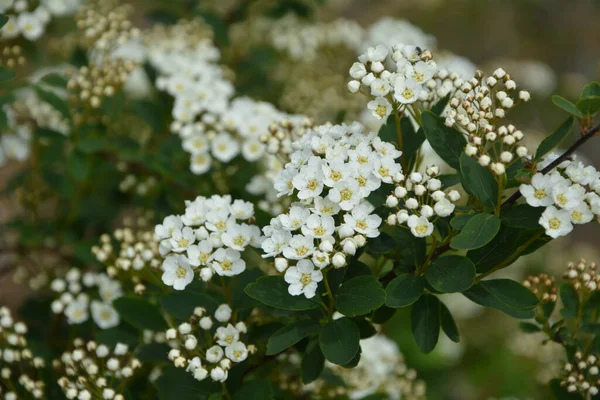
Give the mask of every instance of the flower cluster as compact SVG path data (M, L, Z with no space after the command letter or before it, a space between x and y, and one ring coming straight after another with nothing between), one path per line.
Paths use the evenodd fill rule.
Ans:
M31 128L27 125L20 124L17 119L17 115L13 107L6 104L2 106L2 110L6 116L6 123L8 130L0 134L0 166L2 166L9 160L25 161L30 154Z
M490 169L497 175L503 175L509 166L529 155L527 147L520 143L524 134L512 125L502 125L498 122L505 118L506 112L516 106L519 101L528 101L531 97L527 91L516 91L517 86L515 82L502 68L498 68L486 79L482 71L476 71L474 77L458 86L460 90L449 101L450 108L446 112L445 126L455 127L468 138L468 143L465 148L465 153L469 156L477 159L479 164Z
M33 121L37 127L50 129L68 136L70 129L69 121L58 111L46 102L42 101L35 91L27 89L23 89L19 94L16 101L13 106L21 118L25 120L29 119ZM66 93L56 90L52 91L58 96L62 98L66 97Z
M567 269L563 275L563 278L569 282L577 290L584 290L590 292L594 292L600 290L600 276L598 273L598 265L594 262L589 263L584 259L580 259L577 263L569 262Z
M63 353L60 359L55 361L55 367L63 372L63 376L57 381L67 399L88 400L96 399L117 400L125 400L124 394L117 392L125 387L124 382L133 376L142 365L140 361L131 355L129 348L126 344L119 343L112 349L105 345L90 341L86 343L80 339L74 339L74 350Z
M464 83L456 74L451 74L446 70L438 68L429 51L423 51L419 46L399 44L393 46L391 53L384 44L368 48L366 52L359 56L359 61L354 63L350 69L350 75L352 79L347 85L351 93L361 92L374 100L368 102L368 107L375 118L386 119L393 111L404 112L411 116L415 116L417 102L428 106L452 92Z
M555 283L556 279L555 277L544 273L538 275L532 276L528 276L526 280L523 283L523 287L524 286L530 290L539 298L541 303L548 303L557 301L557 293L558 291Z
M107 266L106 271L111 278L118 277L131 281L134 286L135 293L141 294L145 291L145 287L144 283L147 279L148 274L153 274L159 270L161 264L160 255L158 249L158 243L155 241L153 232L146 227L135 228L129 227L115 230L112 235L105 234L100 237L100 246L92 246L92 252L97 260Z
M44 367L44 360L38 357L34 357L31 351L27 346L27 340L25 336L28 330L26 325L22 322L18 322L14 320L9 309L5 307L0 307L0 395L4 394L4 400L18 400L17 394L13 390L16 388L3 386L3 382L18 382L33 398L38 399L44 398L44 383L40 380L35 380L28 375L36 372L36 370ZM12 374L18 374L18 379L13 378ZM5 388L6 392L2 393Z
M0 55L0 65L5 66L10 69L14 69L18 66L23 66L26 61L25 57L23 54L21 46L17 45L7 45L2 48Z
M206 309L197 306L189 321L181 324L176 328L171 328L166 333L166 337L174 348L169 352L168 357L177 368L184 368L196 379L200 381L206 379L209 375L214 382L225 382L233 363L239 363L247 359L248 355L256 352L256 347L252 345L246 345L243 340L243 335L247 334L247 328L244 322L236 322L232 314L232 309L226 304L222 304L215 310L214 319L206 314Z
M289 212L272 219L270 225L262 229L266 237L262 245L265 257L276 257L275 266L279 272L286 271L285 280L290 283L289 292L293 295L304 294L307 298L314 297L318 282L322 279L321 269L332 265L338 268L346 264L346 255L355 255L357 248L365 245L366 239L379 236L379 227L382 221L378 215L373 214L374 207L366 200L369 194L380 187L382 183L393 183L401 177L401 166L395 160L402 154L392 144L383 141L373 133L366 134L362 125L355 123L351 125L324 125L309 131L293 145L298 149L291 156L290 161L274 183L280 196L293 196L300 201L291 205ZM290 261L298 263L294 266L290 266Z
M7 39L13 39L22 35L25 39L32 41L36 41L44 34L46 27L54 16L60 16L73 13L76 9L80 7L82 0L48 0L39 2L27 0L5 0L0 3L0 13L7 16L8 20L4 26L0 29L0 37Z
M524 184L520 185L520 191L530 206L535 207L546 207L539 221L541 226L545 228L547 235L555 238L566 235L573 230L573 224L585 224L600 216L600 173L592 166L586 166L582 163L577 161L565 160L554 170L546 175L540 172L533 175L530 184ZM553 152L538 164L538 168L542 169L558 158Z
M600 364L597 356L591 354L586 357L581 351L575 352L574 363L567 363L564 367L564 373L565 377L561 380L561 386L566 387L566 390L571 393L580 393L590 397L598 394L600 385L599 370Z
M401 176L392 194L387 197L386 206L394 209L394 213L390 214L386 220L389 225L407 226L415 237L424 237L429 236L433 233L434 227L433 223L439 217L446 217L454 213L455 203L461 197L459 191L453 190L446 193L442 190L442 182L437 178L439 171L438 166L429 166L425 173L413 172L407 177Z
M110 278L105 274L98 274L90 272L82 273L79 269L71 268L63 278L55 278L50 285L51 290L57 294L58 298L51 303L52 313L65 315L69 324L82 324L89 319L90 312L95 323L102 329L107 329L117 326L120 322L119 315L112 305L112 301L122 296L123 292L120 282Z
M160 243L159 252L166 257L162 265L163 272L162 281L177 290L182 290L192 281L197 269L203 282L209 281L215 273L221 276L233 276L241 274L246 269L246 263L241 257L244 250L249 246L260 247L261 241L260 230L257 226L240 221L253 221L254 207L251 203L240 200L233 201L231 197L215 195L209 198L199 196L193 201L187 201L185 213L180 216L167 216L162 223L156 226L155 234Z

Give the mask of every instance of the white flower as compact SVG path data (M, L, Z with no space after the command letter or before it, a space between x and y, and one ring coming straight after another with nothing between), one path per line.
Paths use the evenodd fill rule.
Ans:
M262 243L262 249L264 253L263 258L273 257L281 253L283 249L291 239L292 235L289 231L277 230L269 237L265 239Z
M355 180L346 180L336 183L334 186L328 193L328 199L335 203L337 203L341 209L347 211L351 209L361 200L360 191L358 184Z
M17 24L24 37L29 40L34 41L40 38L44 31L44 25L35 13L23 13L18 16L17 20Z
M284 277L285 281L289 284L288 291L291 295L296 296L304 294L306 298L311 298L315 296L318 283L324 278L320 270L316 270L312 262L308 260L300 260L295 267L291 267L287 269Z
M371 163L363 164L353 163L352 166L353 171L352 178L354 178L358 184L359 188L359 192L360 196L364 198L368 197L371 192L378 189L381 185L381 180L378 176L374 175L372 171L373 167L372 167Z
M415 102L418 98L419 94L421 90L421 86L414 78L402 79L398 78L396 82L395 87L394 98L399 102L405 104L410 104Z
M345 162L344 158L340 157L336 157L328 162L323 164L321 168L324 177L323 182L326 186L333 187L336 183L349 177L351 171L349 167Z
M203 174L209 171L211 167L212 163L212 159L208 153L203 153L199 154L193 155L192 154L190 162L190 168L192 172L197 175Z
M183 252L191 245L193 244L196 238L193 230L189 227L185 227L182 229L175 229L172 233L169 242L171 246L171 251L178 252L178 253Z
M247 161L254 162L260 159L264 154L266 149L266 145L257 139L249 139L243 142L242 149L242 154Z
M301 235L295 235L288 241L288 246L283 248L283 255L288 259L295 260L299 260L311 256L314 250L313 238Z
M382 218L375 214L370 214L373 210L373 206L367 202L363 202L352 210L350 214L344 214L344 222L352 227L354 231L362 234L370 238L378 237L380 233L378 229L382 222Z
M415 79L416 82L422 84L429 80L433 77L436 72L437 68L434 62L428 62L419 61L413 65L408 65L405 71L406 76Z
M254 207L252 203L237 199L232 202L230 209L231 213L236 219L241 220L246 220L250 218L254 215Z
M224 354L223 350L220 346L216 345L215 345L208 349L206 353L206 357L207 361L211 363L215 363L219 362L222 358Z
M310 211L304 207L296 206L292 206L290 209L288 214L283 214L279 216L279 220L284 230L293 231L301 228L306 222L310 215Z
M221 236L221 239L224 245L229 247L235 250L243 251L250 242L252 235L252 230L250 226L245 224L240 225L232 224L227 229Z
M194 273L190 266L188 259L182 255L169 255L164 261L162 265L163 271L162 280L166 285L171 286L176 290L183 290L188 284L192 282L194 275Z
M212 254L213 248L212 244L210 240L203 240L196 244L192 245L188 247L187 251L187 255L188 261L190 265L195 267L200 266L206 266L212 259Z
M227 380L228 376L228 371L225 370L220 367L215 367L215 368L211 370L211 378L216 382L224 382Z
M297 195L299 199L309 199L320 195L323 190L323 176L319 167L315 165L310 165L302 168L298 174L292 179L293 186L299 191Z
M569 210L576 208L580 204L584 201L585 197L585 188L584 188L578 184L574 184L569 187L564 181L563 183L559 183L553 186L552 191L553 198L555 204L564 209Z
M542 214L539 221L540 225L545 228L547 235L553 238L564 236L571 232L573 228L571 221L570 211L566 210L560 210L553 206L549 206Z
M230 360L238 363L243 361L247 358L248 354L247 348L245 344L241 342L236 342L229 346L225 348L225 354Z
M315 197L313 203L314 209L313 207L312 211L320 215L336 215L340 210L339 204L332 202L329 198Z
M241 259L241 254L237 250L220 248L213 254L212 268L219 276L232 276L241 274L245 270L246 266L245 261Z
M190 154L195 155L206 154L209 150L209 141L205 135L199 134L201 135L195 135L187 138L183 141L182 145L183 149L190 153Z
M366 68L364 64L359 62L355 62L351 67L349 72L351 77L354 79L360 79L366 75L367 73Z
M82 299L80 300L73 300L69 303L65 309L65 315L69 324L80 324L88 320L89 316L88 311L88 302Z
M285 196L290 194L294 191L294 186L292 181L293 177L297 175L298 171L294 168L289 166L285 166L287 167L277 176L273 185L275 189L278 193L278 197Z
M392 110L392 106L386 98L382 97L378 97L374 100L370 101L367 105L368 109L372 111L372 115L376 118L381 120L382 119L386 119L390 115Z
M566 174L572 182L577 183L583 186L587 186L600 179L600 173L592 166L585 166L580 162L576 163L571 163L565 170Z
M218 344L222 346L229 346L238 341L240 332L231 324L228 324L227 327L221 327L217 328L215 335Z
M331 235L334 231L335 227L335 222L332 216L326 215L321 215L313 214L306 220L306 224L302 226L302 233L306 236L311 236L316 238L320 238Z
M163 224L160 224L155 227L155 232L157 236L161 239L167 238L171 236L174 230L183 228L183 222L179 216L168 216L163 220Z
M583 202L576 207L570 210L569 211L572 224L585 224L590 222L593 220L594 216L587 203Z
M215 312L215 319L216 319L220 322L226 322L230 319L232 314L232 310L230 306L226 304L221 304L217 309Z
M450 215L454 212L455 206L455 205L448 200L444 198L436 202L434 206L434 210L437 215L441 217L445 217Z
M525 184L520 185L520 192L525 198L528 204L533 207L539 207L541 206L546 207L552 205L554 201L552 197L552 187L557 183L556 178L553 174L545 175L538 173L532 177L530 186Z
M95 323L102 329L108 329L116 326L120 323L120 319L119 315L116 311L112 305L98 301L91 301L91 309L92 317Z
M240 148L238 141L236 140L230 135L226 133L221 133L213 139L211 148L213 156L221 162L226 163L230 161L239 154Z
M433 231L434 227L432 223L428 221L426 217L422 216L418 218L416 215L412 215L408 219L407 224L410 229L412 233L415 237L425 237L430 235Z
M384 183L393 183L393 177L397 174L395 173L401 172L401 167L391 156L385 156L381 158L376 158L373 163L373 171L374 175L381 179Z

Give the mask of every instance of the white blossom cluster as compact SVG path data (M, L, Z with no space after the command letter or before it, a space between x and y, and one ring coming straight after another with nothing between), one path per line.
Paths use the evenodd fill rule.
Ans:
M600 383L599 370L600 364L597 356L591 354L586 357L581 351L575 353L573 363L566 363L564 367L564 373L565 377L561 380L561 386L565 387L568 392L573 393L579 393L587 396L591 398L599 393Z
M112 302L123 295L122 287L120 282L112 279L105 274L88 272L82 273L78 268L71 268L63 278L56 278L51 282L50 288L58 296L51 304L52 313L65 315L68 324L81 324L87 321L91 313L92 319L100 329L107 329L117 326L120 322L119 314L112 305Z
M74 350L63 353L60 359L54 362L55 366L63 370L65 374L57 381L67 399L88 400L96 399L111 400L124 400L125 398L119 391L125 387L124 382L133 376L142 365L140 361L131 355L129 347L125 344L119 343L112 349L105 345L90 341L86 343L81 339L74 339Z
M144 281L145 277L143 269L151 269L148 273L153 274L160 270L161 261L157 243L151 230L142 228L138 229L130 227L126 227L115 230L112 235L105 234L100 237L100 246L93 246L91 250L97 260L106 266L106 271L109 277L114 278L121 278L130 280L134 287L135 293L140 294L144 293L145 289Z
M586 166L581 162L577 161L565 160L553 171L545 175L540 172L533 175L530 184L522 184L519 189L529 205L533 207L546 207L539 221L540 225L545 228L547 235L555 238L566 235L573 230L573 224L586 224L600 216L600 173L592 166ZM543 161L538 164L538 170L542 169L558 158L557 154L551 153Z
M0 12L9 18L7 22L0 30L0 36L5 39L12 39L22 36L26 39L32 41L36 41L44 34L46 27L54 16L61 16L74 13L80 6L83 0L43 0L39 1L25 0L4 0L0 2Z
M600 290L600 275L598 272L598 265L594 262L588 262L582 258L576 263L571 262L568 264L567 269L563 275L563 278L567 281L578 291L583 290L581 291L594 292Z
M318 283L322 278L321 269L332 265L338 269L346 264L346 255L354 255L359 247L365 246L367 238L379 237L380 216L373 214L374 208L366 198L383 183L397 182L401 175L401 165L395 161L402 154L392 144L383 141L373 133L365 133L362 124L354 123L350 125L324 125L310 131L294 144L296 150L274 184L280 196L289 196L298 200L286 213L272 219L270 224L262 229L266 237L262 244L263 257L275 257L275 267L280 272L285 272L285 279L290 284L289 291L292 295L305 295L308 299L314 296Z
M246 268L246 264L242 257L242 252L248 247L260 247L262 237L258 226L241 221L250 222L254 214L254 204L240 200L232 200L230 195L222 196L214 195L209 198L199 196L193 201L186 201L185 213L179 216L175 215L166 217L163 222L155 227L156 239L160 241L159 251L161 255L166 256L162 265L162 281L177 290L182 290L193 281L196 270L204 282L210 281L214 274L231 277L242 273Z
M383 44L368 48L350 68L350 75L352 79L348 83L348 88L351 93L361 93L372 99L367 105L376 119L386 119L394 110L415 117L418 105L430 106L461 86L463 82L456 73L450 73L446 70L438 68L429 51L423 51L419 46L398 44L393 46L391 52Z
M387 207L393 208L394 212L387 217L386 222L390 225L407 226L415 237L424 237L429 236L433 233L435 220L439 217L448 217L454 212L455 204L461 197L458 191L452 190L447 193L443 192L442 183L438 178L439 166L429 166L425 173L413 172L407 177L402 177L396 185L393 193L387 197L386 202Z
M32 398L39 399L44 399L44 394L45 386L43 381L34 379L28 375L34 373L38 369L43 368L45 363L42 358L34 357L31 351L27 346L27 340L25 336L28 330L27 326L22 322L14 320L12 315L9 309L5 307L0 307L0 396L6 400L18 400L18 395L13 391L14 387L4 387L2 381L18 382ZM19 379L14 379L13 374L17 374Z
M32 133L29 126L17 123L17 115L12 107L8 105L3 105L2 110L6 116L8 131L0 133L0 167L7 163L9 160L24 161L29 157L30 151L30 144Z
M508 167L519 160L530 156L529 150L521 142L524 135L512 125L502 125L499 121L505 118L507 111L515 107L519 101L529 101L531 95L526 91L516 91L517 86L515 82L502 68L498 68L486 79L482 71L477 71L473 78L461 84L457 93L449 102L450 107L446 112L445 125L456 128L467 137L468 142L465 148L465 153L469 156L477 159L480 165L489 169L497 175L503 175Z
M22 115L26 118L30 118L38 127L50 129L65 135L69 135L71 128L67 119L48 103L41 100L35 91L28 89L24 89L17 94L17 102L13 105L18 111L19 115ZM55 90L53 92L62 98L66 98L66 93Z
M228 373L234 363L239 363L247 359L248 355L257 351L255 346L244 343L243 337L247 332L247 328L244 322L235 322L235 317L232 317L232 309L226 304L221 304L214 313L214 320L208 315L203 307L197 307L189 322L182 323L178 327L169 329L166 333L166 338L174 348L169 352L168 357L177 368L184 368L196 379L201 381L209 377L216 382L225 382L228 377Z

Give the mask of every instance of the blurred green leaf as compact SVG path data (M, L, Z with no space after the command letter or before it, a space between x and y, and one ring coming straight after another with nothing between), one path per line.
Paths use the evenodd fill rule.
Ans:
M460 215L456 215L450 220L450 224L454 229L458 230L460 230L476 215L474 214L458 214Z
M539 220L545 208L543 207L532 207L527 204L519 204L521 205L512 206L502 211L500 218L503 224L508 227L524 229L539 229L540 225Z
M256 379L245 383L237 390L235 392L233 396L233 400L270 400L275 399L275 396L273 388L270 382L264 379Z
M600 96L590 96L592 97L587 97L580 99L577 103L577 107L582 113L586 115L591 116L595 115L600 109Z
M16 72L12 70L9 70L1 66L0 67L0 82L9 80L13 78L16 74Z
M450 340L456 343L460 343L460 335L455 321L446 305L440 302L440 318L441 326L443 331Z
M534 333L541 332L542 329L537 325L533 323L527 322L521 322L519 325L520 330L525 333Z
M537 161L541 160L544 156L562 143L563 140L568 136L572 129L574 124L574 117L570 117L560 125L552 134L548 136L541 142L536 151L535 158L533 158Z
M35 87L35 91L42 100L47 103L60 113L63 117L70 120L71 116L70 113L70 109L67 101L63 99L53 92L43 89L39 87Z
M580 98L599 96L600 96L600 82L596 81L593 81L584 86L581 93Z
M300 320L287 325L275 332L268 340L266 354L269 355L273 355L281 352L294 345L306 337L320 331L321 326L318 322L310 320Z
M68 82L67 78L63 75L58 73L51 73L44 76L40 79L40 81L51 86L59 88L66 89L67 84Z
M75 181L81 182L85 181L88 177L90 172L90 161L87 155L75 149L69 155L67 161L67 166L70 176L72 176Z
M580 303L579 295L578 294L574 287L567 283L565 283L560 286L560 296L563 307L560 311L561 315L565 318L576 318L578 315Z
M187 321L193 313L196 307L204 307L210 315L214 312L221 303L208 294L203 292L188 290L183 291L174 291L163 297L160 301L162 308L170 315L182 321Z
M465 291L472 286L476 275L475 265L467 257L456 255L450 255L437 258L428 265L425 273L425 277L430 285L436 290L443 293L452 293Z
M574 116L582 120L585 116L577 107L577 106L566 99L558 95L554 95L552 98L552 102L557 106L565 111L569 114Z
M319 340L316 339L309 342L306 349L301 363L302 379L303 383L307 384L319 378L324 368L325 357L324 356L319 345Z
M121 318L138 329L143 330L149 330L157 332L166 330L168 326L158 308L144 299L139 297L124 296L117 299L113 302L113 305L118 312Z

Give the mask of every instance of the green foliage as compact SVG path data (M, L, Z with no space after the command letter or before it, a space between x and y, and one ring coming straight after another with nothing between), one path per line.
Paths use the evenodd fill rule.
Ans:
M475 265L467 258L463 256L453 255L440 257L433 261L429 264L425 273L425 277L428 283L436 290L443 293L447 293L462 292L470 288L473 284L476 274Z
M358 276L343 283L339 289L335 297L336 305L336 309L341 313L349 317L367 314L372 311L380 307L386 301L386 292L382 289L381 284L375 276L369 275Z
M288 292L288 285L282 276L265 276L250 284L245 289L245 293L252 298L271 307L285 310L296 311L301 311L314 309L320 307L318 302L314 300L305 298L304 296L290 296Z
M501 225L500 219L494 215L482 213L483 214L477 214L470 218L462 228L460 232L457 236L453 237L450 243L451 247L455 249L467 250L471 250L480 248L491 242L498 233Z
M345 318L334 320L327 323L320 332L319 339L320 347L326 359L331 362L338 365L343 365L348 363L355 357L359 350L360 332L357 325L352 320Z
M535 312L534 308L538 305L538 300L533 293L518 283L509 279L496 279L490 280L482 281L463 293L468 298L472 301L483 306L495 308L516 318L527 319L533 318Z
M459 173L462 185L469 194L476 197L483 205L492 208L496 206L498 199L498 185L491 171L487 168L483 167L473 158L468 156L462 152L459 159L460 168Z
M427 353L431 352L435 347L438 341L441 326L440 313L440 303L436 296L430 295L424 295L412 306L411 315L411 323L413 336L417 345L422 352Z
M70 108L67 102L61 98L56 94L52 91L43 89L40 87L35 87L36 92L40 98L51 106L62 115L65 119L70 119L71 115Z
M220 303L211 296L203 292L188 290L183 291L174 291L161 298L160 303L162 307L169 315L182 321L187 321L189 317L193 314L195 308L201 306L205 308L208 313L213 313L219 305Z
M442 330L450 340L456 343L460 343L460 334L457 326L455 321L447 307L440 301L440 321Z
M565 121L551 134L542 141L538 147L536 151L535 158L537 161L541 160L544 156L562 143L570 133L573 127L574 123L574 117L570 117Z
M1 66L0 67L0 82L6 81L12 79L16 74L16 72L12 70L9 70Z
M114 300L113 305L118 312L121 318L136 328L140 330L162 331L166 330L168 326L159 309L154 305L142 298L136 297L125 296Z
M557 106L565 111L569 114L582 120L585 116L577 107L577 106L561 96L557 95L552 95L552 102Z
M325 357L319 344L319 339L310 341L303 356L301 365L302 377L302 381L307 384L319 378L324 368Z
M425 132L425 135L431 146L442 159L452 167L458 170L460 169L459 160L467 143L462 133L453 128L445 126L443 120L431 112L427 111L422 114L422 125Z
M560 286L560 298L564 307L560 311L561 315L566 318L575 318L579 315L580 301L579 296L577 292L573 286L566 283Z
M280 329L271 336L267 344L267 355L271 355L279 353L294 345L306 337L315 333L319 332L321 327L319 323L309 320L301 320L287 325Z
M386 305L393 308L404 307L412 304L420 298L424 293L424 281L422 276L418 276L406 273L407 274L402 274L391 281L386 288Z
M502 224L509 228L526 229L535 229L539 230L540 228L539 220L544 209L543 207L532 207L527 204L521 204L519 205L513 206L503 210L500 217Z

